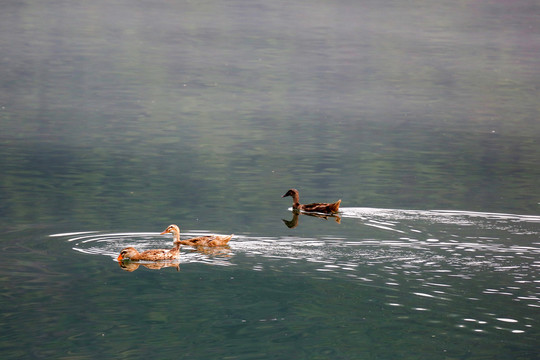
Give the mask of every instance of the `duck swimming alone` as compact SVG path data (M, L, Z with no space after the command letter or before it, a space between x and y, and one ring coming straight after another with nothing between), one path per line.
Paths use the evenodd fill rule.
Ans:
M169 233L173 234L174 239L173 243L179 245L198 246L196 247L203 246L212 247L223 246L227 245L233 235L229 235L225 236L215 235L203 236L189 239L185 240L180 240L180 230L178 226L174 224L167 227L161 234L162 235Z
M134 248L130 247L124 248L120 253L117 259L119 261L151 261L170 260L174 260L180 257L180 243L174 243L175 246L171 250L159 249L154 249L145 251L141 253Z
M300 204L299 199L299 194L298 190L294 189L290 189L287 193L282 196L283 197L291 196L293 199L293 209L308 212L331 213L336 213L339 211L339 207L341 202L341 199L334 203L322 203Z

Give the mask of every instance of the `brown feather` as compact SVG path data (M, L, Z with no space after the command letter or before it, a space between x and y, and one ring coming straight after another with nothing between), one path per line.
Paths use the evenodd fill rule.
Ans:
M223 246L227 245L233 235L228 235L224 236L220 235L215 235L203 236L189 239L185 240L180 240L180 228L176 225L173 224L169 226L160 234L172 233L174 238L173 243L179 245L198 246L196 247L203 246L212 247Z
M210 236L205 236L188 239L184 240L180 240L179 243L183 245L194 246L205 246L212 247L223 246L227 245L230 240L234 235L221 236L217 235L212 235Z
M147 250L141 253L138 252L135 248L131 247L126 248L121 251L119 256L116 260L121 261L127 260L134 261L149 261L172 260L180 258L180 253L179 244L169 250L161 249L157 249Z

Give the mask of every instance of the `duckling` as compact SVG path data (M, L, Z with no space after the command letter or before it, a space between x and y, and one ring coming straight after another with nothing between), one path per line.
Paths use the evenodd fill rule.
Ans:
M173 243L197 247L202 246L214 247L227 245L230 240L234 235L229 235L225 236L217 235L202 236L185 240L180 240L180 230L178 226L174 224L167 226L167 228L160 234L163 235L168 233L172 233L174 239Z
M299 199L299 194L298 190L294 189L290 189L287 193L282 196L283 197L291 196L293 199L293 210L299 210L308 212L331 213L336 213L339 211L339 207L342 199L340 199L334 203L322 203L300 204Z

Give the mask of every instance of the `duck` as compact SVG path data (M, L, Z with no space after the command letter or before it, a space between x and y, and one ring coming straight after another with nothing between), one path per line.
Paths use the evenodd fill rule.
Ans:
M185 240L180 240L180 230L178 226L174 224L170 224L160 235L164 235L168 233L172 233L174 239L173 243L178 245L182 244L183 245L199 247L204 246L211 247L226 246L230 240L234 236L233 234L224 236L220 235L213 235L197 237Z
M308 212L312 212L327 213L331 214L339 212L339 208L341 201L341 199L333 203L318 203L304 204L300 204L299 199L299 194L298 190L294 189L289 189L282 197L292 196L293 200L293 209Z
M120 253L117 259L119 262L126 261L151 261L174 260L180 257L180 243L174 243L174 247L170 250L162 249L155 249L147 250L141 253L133 247L128 247L123 249Z

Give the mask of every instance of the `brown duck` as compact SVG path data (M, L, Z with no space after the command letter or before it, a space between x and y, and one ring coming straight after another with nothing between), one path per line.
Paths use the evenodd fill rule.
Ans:
M299 199L299 194L298 190L294 189L290 189L287 193L282 196L283 197L291 196L293 199L293 209L307 212L332 213L336 213L339 211L339 207L341 202L341 199L334 203L318 203L304 204L300 204Z
M123 249L120 253L117 259L119 261L151 261L170 260L174 260L180 257L180 243L174 243L174 247L170 250L160 249L154 249L145 251L141 253L132 247L128 247Z
M177 225L171 224L160 234L163 235L168 233L172 233L174 238L174 244L179 244L198 247L201 246L214 247L227 245L233 235L228 235L224 236L218 235L214 235L197 237L185 240L180 240L180 230Z

